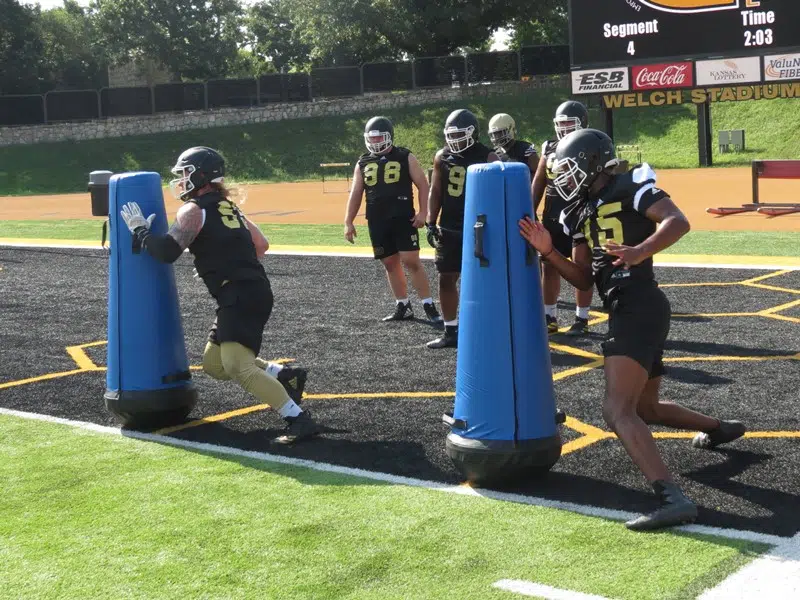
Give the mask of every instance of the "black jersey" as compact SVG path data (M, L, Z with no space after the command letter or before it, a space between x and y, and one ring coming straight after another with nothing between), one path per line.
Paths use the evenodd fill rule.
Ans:
M461 154L453 154L446 147L440 156L441 198L441 213L439 221L440 226L444 229L460 232L463 230L467 169L470 165L487 163L489 154L494 151L483 144L477 142Z
M546 176L545 203L543 213L543 219L559 220L562 211L566 208L567 204L559 194L553 182L555 178L553 171L553 166L558 140L547 140L542 147L542 155L546 161Z
M562 213L562 223L565 229L573 238L575 244L588 243L592 251L592 267L599 295L604 301L613 289L637 283L654 281L653 262L652 257L628 269L623 266L612 266L617 257L604 253L602 247L609 239L626 246L636 246L656 232L657 224L645 216L646 211L655 203L668 195L655 186L656 174L646 163L635 167L626 173L615 175L594 201L586 203L579 203Z
M499 159L504 162L513 162L528 163L531 157L537 158L537 152L535 146L526 141L520 140L516 140L508 147L501 148L496 151Z
M410 150L394 146L388 154L376 155L369 153L364 154L357 160L363 179L366 195L366 219L397 217L413 218L414 212L412 182L409 165Z
M251 235L237 206L219 193L212 192L191 200L204 210L203 228L188 248L194 257L194 266L210 292L215 297L225 281L268 280L265 271L257 256Z

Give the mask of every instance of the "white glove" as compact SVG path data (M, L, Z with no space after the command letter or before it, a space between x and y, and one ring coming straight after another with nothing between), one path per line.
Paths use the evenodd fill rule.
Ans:
M131 233L140 227L150 228L156 216L154 213L145 219L137 202L129 202L123 206L120 212L121 216Z

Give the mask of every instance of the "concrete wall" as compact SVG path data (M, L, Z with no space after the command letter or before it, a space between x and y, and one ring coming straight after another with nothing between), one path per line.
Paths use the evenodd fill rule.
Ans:
M321 100L303 103L272 104L250 108L236 108L184 113L166 113L144 116L111 118L87 122L0 128L0 146L8 146L153 134L162 132L260 123L272 121L369 112L375 113L388 112L395 108L408 106L455 102L465 98L527 93L536 89L569 86L568 76L538 78L523 82L513 82L465 87L429 89L390 94L375 94L335 100Z

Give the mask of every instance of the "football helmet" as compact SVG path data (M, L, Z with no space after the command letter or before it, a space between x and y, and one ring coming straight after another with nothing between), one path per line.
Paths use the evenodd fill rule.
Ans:
M588 110L582 103L570 100L561 104L557 109L553 120L557 137L559 140L571 132L588 127Z
M370 119L366 124L364 134L365 144L370 153L377 155L387 153L392 147L394 130L392 122L387 117L377 116Z
M494 115L489 123L488 134L493 147L497 149L504 148L515 141L516 135L515 121L510 115L503 113Z
M576 198L580 199L601 173L607 169L614 169L619 162L616 156L614 144L610 137L603 132L593 129L580 129L565 136L558 144L554 157L552 170L555 176L553 182L559 195L567 202L572 203Z
M445 141L451 153L456 154L460 154L470 148L478 141L479 133L479 125L476 116L468 110L464 109L459 109L451 113L446 120L444 131Z
M174 196L184 202L194 197L199 189L210 183L220 183L224 182L225 162L223 158L217 151L210 148L201 146L187 149L180 155L171 171L177 178L170 181L170 190Z

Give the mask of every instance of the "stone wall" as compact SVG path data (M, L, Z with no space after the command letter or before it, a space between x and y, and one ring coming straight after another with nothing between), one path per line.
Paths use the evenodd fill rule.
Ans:
M6 146L143 135L163 132L260 123L272 121L369 112L373 113L388 112L395 108L408 106L455 102L461 99L512 94L524 94L536 89L569 86L568 76L536 78L525 82L513 82L463 87L430 89L388 94L375 94L336 100L319 100L303 103L279 103L250 108L237 108L181 113L168 113L145 116L110 118L86 122L0 128L0 146Z

